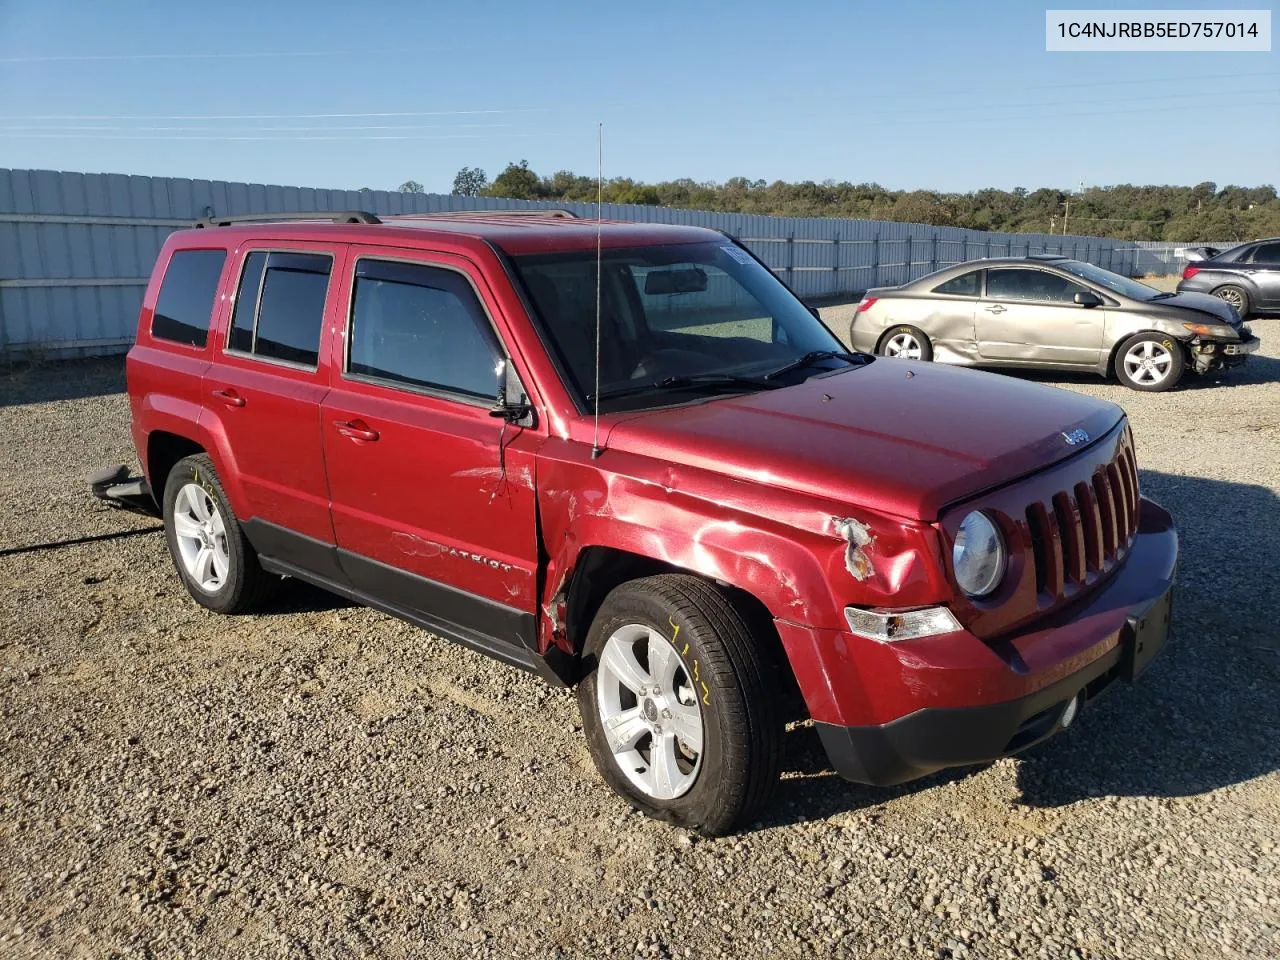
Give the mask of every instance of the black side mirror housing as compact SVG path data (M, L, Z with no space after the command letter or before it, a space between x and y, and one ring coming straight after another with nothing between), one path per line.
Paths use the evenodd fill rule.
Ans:
M501 419L510 424L532 426L533 407L523 400L516 402L511 402L508 397L508 361L504 359L497 364L498 387L494 406L488 412L491 417Z
M1080 306L1088 308L1093 308L1102 305L1102 300L1098 295L1090 291L1082 291L1076 293L1073 298L1074 303Z

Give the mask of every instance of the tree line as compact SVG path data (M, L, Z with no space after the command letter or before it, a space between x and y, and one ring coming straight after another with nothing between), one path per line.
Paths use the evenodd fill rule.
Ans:
M892 190L874 183L766 181L735 177L721 183L680 179L650 184L625 177L607 179L603 186L604 202L768 215L870 219L1009 232L1088 234L1129 240L1228 241L1280 235L1280 200L1273 185L1245 187L1204 182L1193 186L1127 184L1091 187L1077 193L1053 188L1000 190L992 187L961 194L921 190ZM535 200L595 202L598 188L595 178L560 170L548 176L536 174L524 160L511 163L491 180L480 168L463 167L454 179L452 194ZM410 180L400 188L407 192L423 192L422 185Z

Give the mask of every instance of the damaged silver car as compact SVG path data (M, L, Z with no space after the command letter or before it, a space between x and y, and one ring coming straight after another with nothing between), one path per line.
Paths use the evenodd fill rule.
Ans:
M1260 343L1232 305L1207 294L1165 292L1086 262L1046 255L972 261L949 267L899 287L869 289L858 306L849 332L854 348L886 356L995 368L1010 367L1092 371L1106 377L1113 373L1125 386L1142 391L1163 391L1174 387L1186 372L1207 373L1239 365Z

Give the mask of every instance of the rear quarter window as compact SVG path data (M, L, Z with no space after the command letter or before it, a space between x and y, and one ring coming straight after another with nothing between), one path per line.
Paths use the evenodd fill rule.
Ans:
M932 289L933 293L958 296L975 297L979 296L980 291L981 269L963 274L945 282Z
M171 257L163 278L151 324L151 337L203 348L207 342L213 307L223 266L227 256L227 250L179 250Z

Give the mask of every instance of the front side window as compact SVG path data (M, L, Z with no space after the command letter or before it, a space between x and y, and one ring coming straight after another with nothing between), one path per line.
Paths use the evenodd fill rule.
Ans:
M933 293L959 296L976 297L980 294L981 269L963 274L948 281L933 289Z
M317 364L325 303L333 259L329 255L272 251L254 251L247 255L242 273L228 337L228 349L314 368Z
M464 276L452 270L424 265L364 258L357 263L349 337L348 374L417 387L436 389L492 401L498 389L497 368L499 354L489 323L473 287Z
M751 388L748 378L761 378L813 352L842 352L846 349L766 267L727 241L604 250L599 267L599 398L613 410L624 394L629 407L688 401L691 397L662 392L694 378L704 383L713 378L738 378L740 387ZM596 390L597 263L595 250L518 256L512 258L553 354L557 355L568 387L587 409ZM847 360L818 359L797 369L796 377L825 373L850 364ZM761 388L783 385L769 380Z
M987 280L987 299L998 300L1020 300L1055 303L1072 303L1075 294L1084 291L1084 287L1075 284L1063 277L1040 270L1016 269L989 269Z
M153 337L198 347L205 347L218 285L227 254L226 250L182 250L174 253L168 265L162 282L152 320L151 333Z

